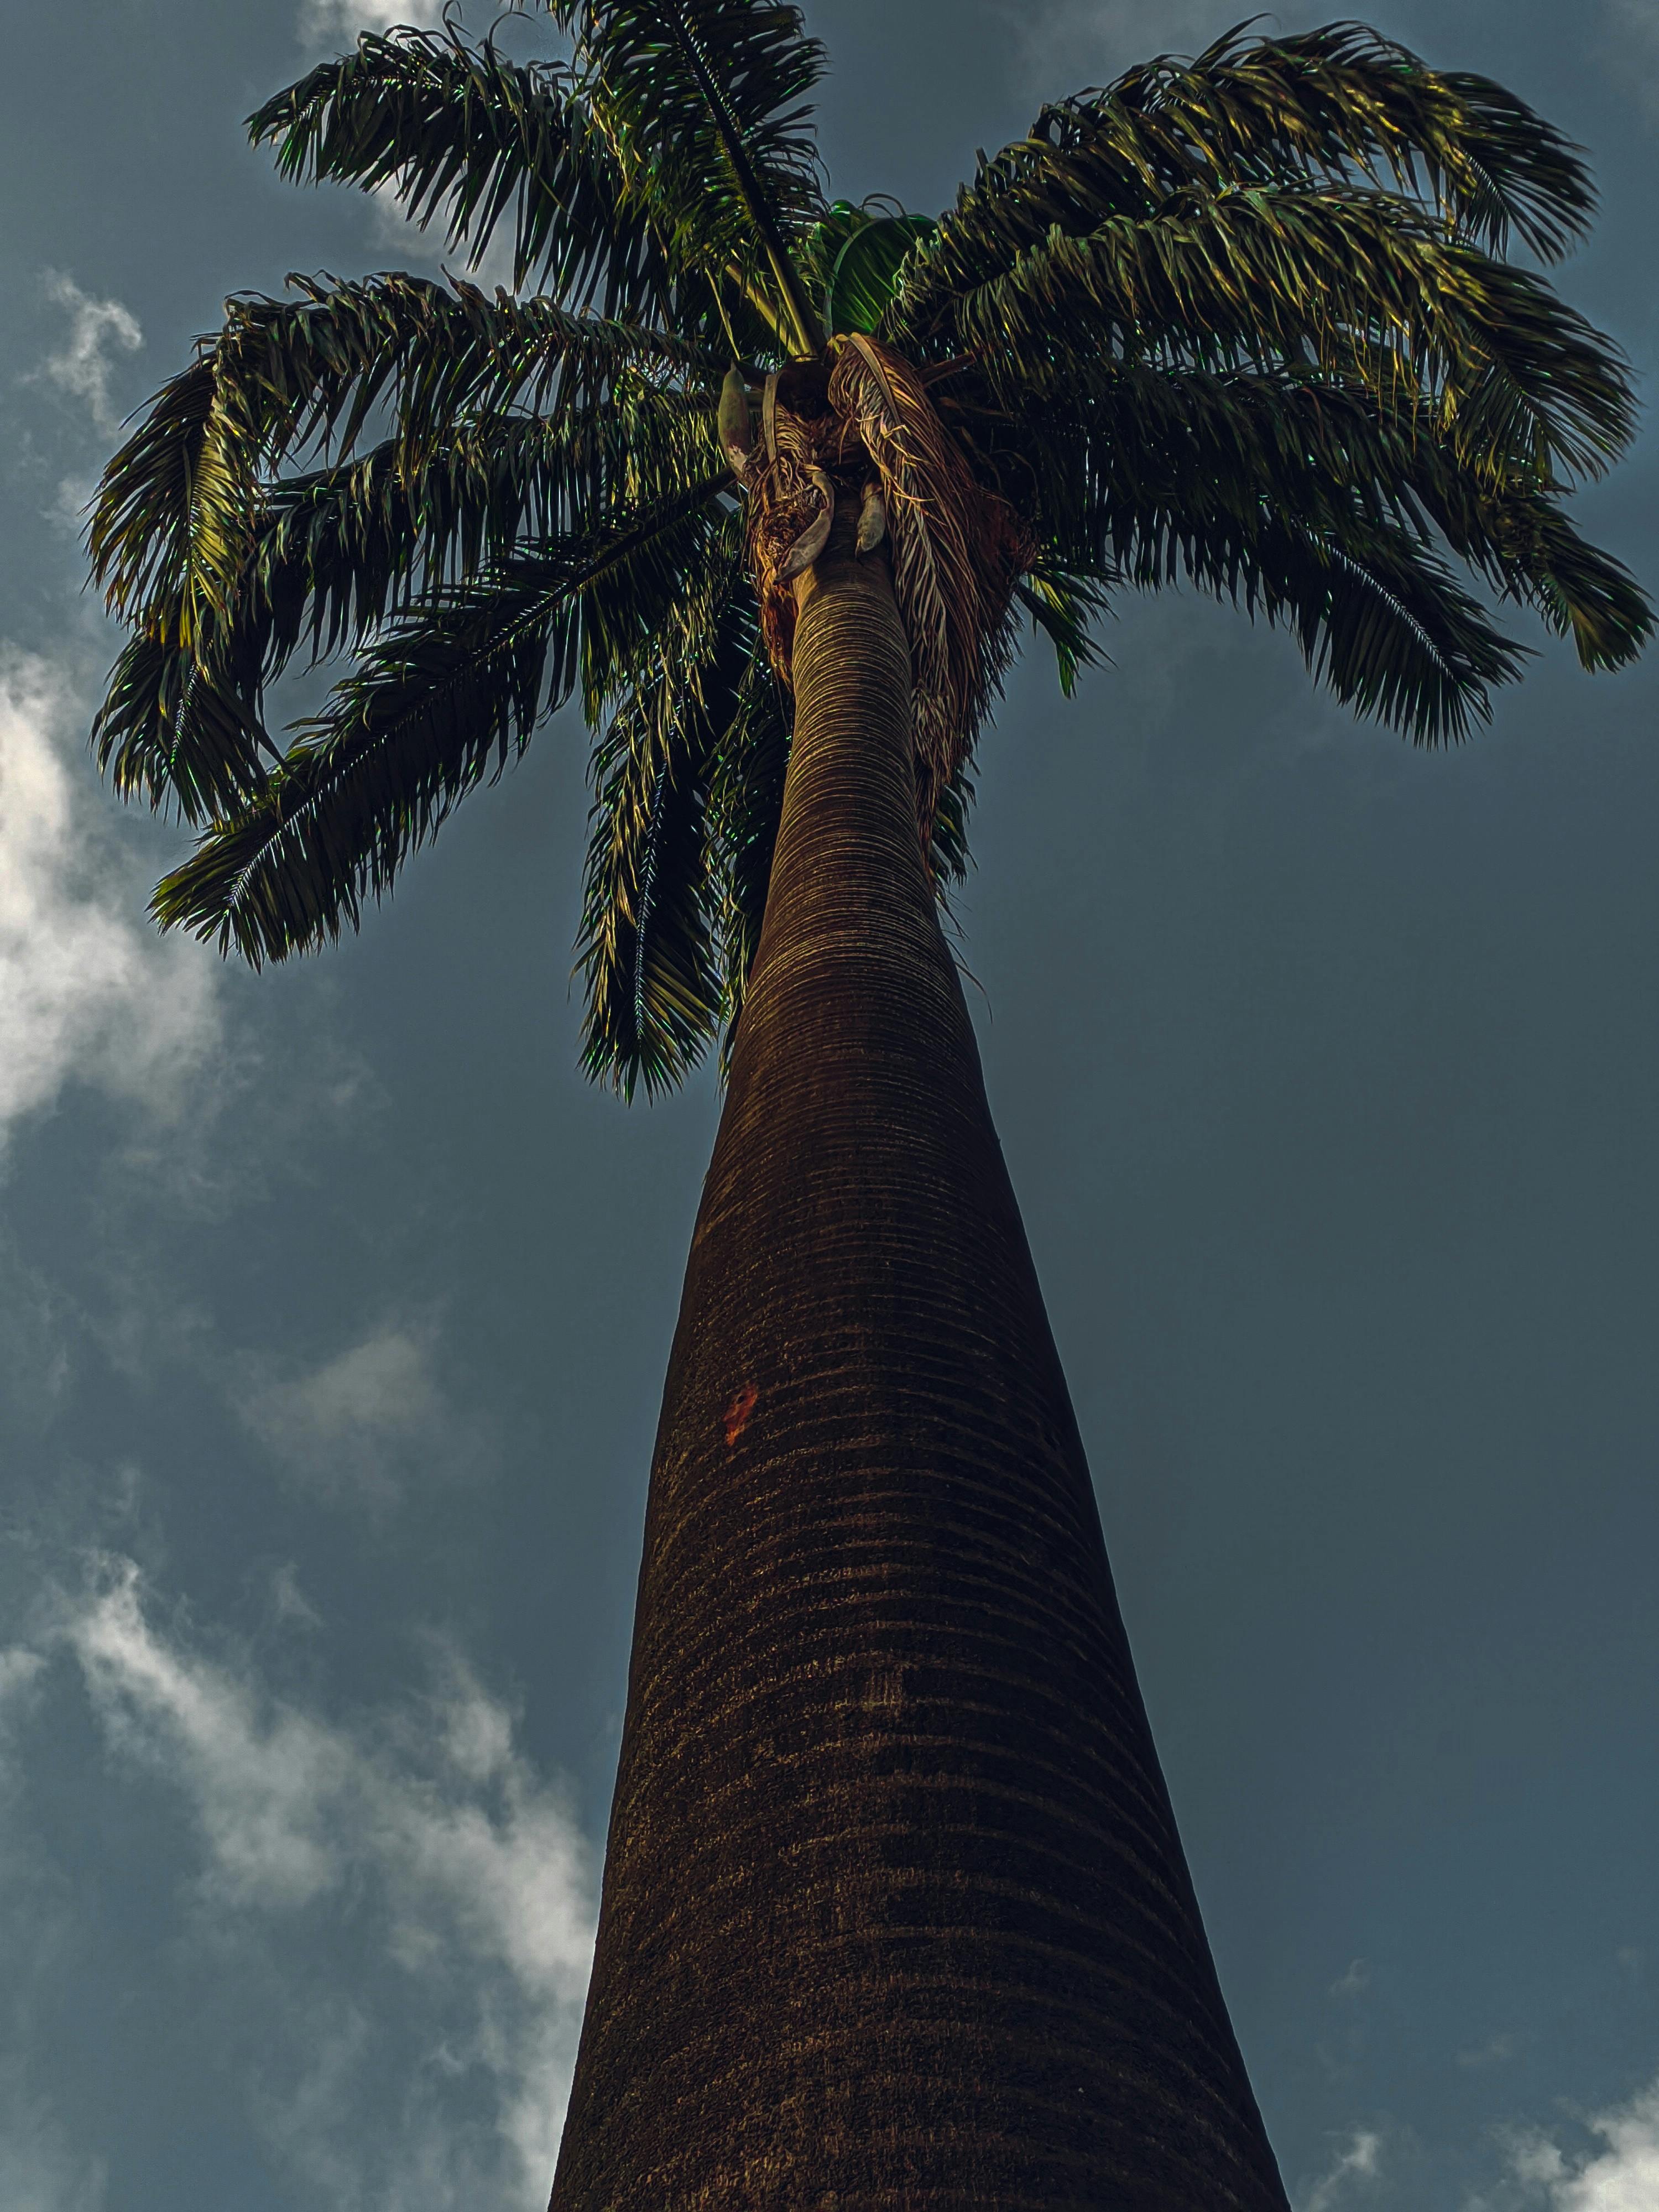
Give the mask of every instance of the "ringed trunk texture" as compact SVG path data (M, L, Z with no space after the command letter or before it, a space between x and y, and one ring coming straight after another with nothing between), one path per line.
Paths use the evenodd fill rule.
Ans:
M918 847L909 735L908 655L884 558L853 560L845 526L806 582L794 653L797 726L764 925L690 1256L653 1465L628 1703L593 1976L552 2205L571 2212L1285 2212L1285 2197L1224 2008L1120 1622L1083 1450L985 1096L975 1038Z

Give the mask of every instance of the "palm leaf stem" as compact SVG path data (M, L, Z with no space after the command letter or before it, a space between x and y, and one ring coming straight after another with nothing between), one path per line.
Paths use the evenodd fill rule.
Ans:
M823 350L825 333L768 206L736 119L678 0L661 0L664 21L687 64L728 163L735 188L764 251L793 319L795 349L804 356L813 356ZM750 289L747 295L775 329L779 325L763 301Z

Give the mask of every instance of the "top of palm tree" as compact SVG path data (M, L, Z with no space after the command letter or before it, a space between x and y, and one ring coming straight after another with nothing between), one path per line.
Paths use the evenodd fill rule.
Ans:
M129 632L94 738L117 787L202 826L196 853L157 890L155 912L258 963L337 936L473 786L495 775L572 696L599 735L580 957L588 988L586 1065L629 1090L676 1081L736 1015L757 935L788 750L789 582L825 501L873 486L915 656L921 825L941 886L962 872L972 744L1025 613L1051 637L1068 690L1111 594L1186 580L1291 629L1316 676L1345 702L1430 744L1460 738L1523 661L1490 603L1528 605L1594 670L1627 662L1652 629L1644 595L1567 520L1564 499L1628 443L1634 404L1621 357L1540 274L1583 234L1595 199L1581 154L1522 102L1484 77L1439 71L1357 23L1274 40L1233 30L1192 62L1164 58L1042 111L1026 137L986 161L938 219L829 197L807 103L824 59L795 7L750 0L550 0L568 57L520 62L455 27L368 35L260 108L250 125L289 177L385 189L471 268L510 238L512 289L404 276L293 278L286 298L236 297L106 468L89 531L94 573ZM294 660L354 655L325 707L277 744L264 724L265 690Z

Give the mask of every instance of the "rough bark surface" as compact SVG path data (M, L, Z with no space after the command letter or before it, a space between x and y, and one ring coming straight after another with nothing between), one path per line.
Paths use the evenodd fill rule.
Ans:
M883 560L853 561L842 532L808 582L795 648L796 732L766 917L688 1269L653 1468L626 1720L592 1990L553 2197L554 2212L1285 2212L1285 2199L1221 1997L1121 1626L1081 1444L986 1099L971 1024L921 861L908 749L908 656Z

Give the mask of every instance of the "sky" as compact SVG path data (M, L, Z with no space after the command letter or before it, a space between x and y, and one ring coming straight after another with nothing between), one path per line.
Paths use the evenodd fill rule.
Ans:
M117 431L237 290L278 289L287 271L437 265L384 205L279 184L240 118L320 54L407 11L352 0L15 0L0 103L0 2205L13 2212L531 2212L545 2203L587 1966L651 1439L688 1237L719 1103L713 1079L631 1111L580 1079L571 963L587 802L581 728L561 717L501 787L468 804L358 940L257 978L148 928L143 898L181 835L113 805L87 758L86 726L115 642L83 587L78 515ZM1068 705L1032 653L987 736L961 946L996 1113L1090 1449L1125 1613L1231 2006L1297 2212L1652 2212L1659 2204L1659 1696L1652 1583L1659 1551L1655 820L1659 663L1591 680L1548 643L1470 745L1419 753L1316 695L1293 649L1230 611L1176 596L1118 606L1100 669ZM1239 0L819 0L810 17L834 58L820 112L834 188L933 210L1045 99L1224 28ZM1595 238L1560 278L1654 387L1658 0L1377 0L1372 19L1440 64L1499 76L1589 148L1606 204ZM1580 506L1595 534L1659 586L1658 455L1650 411L1634 454Z

